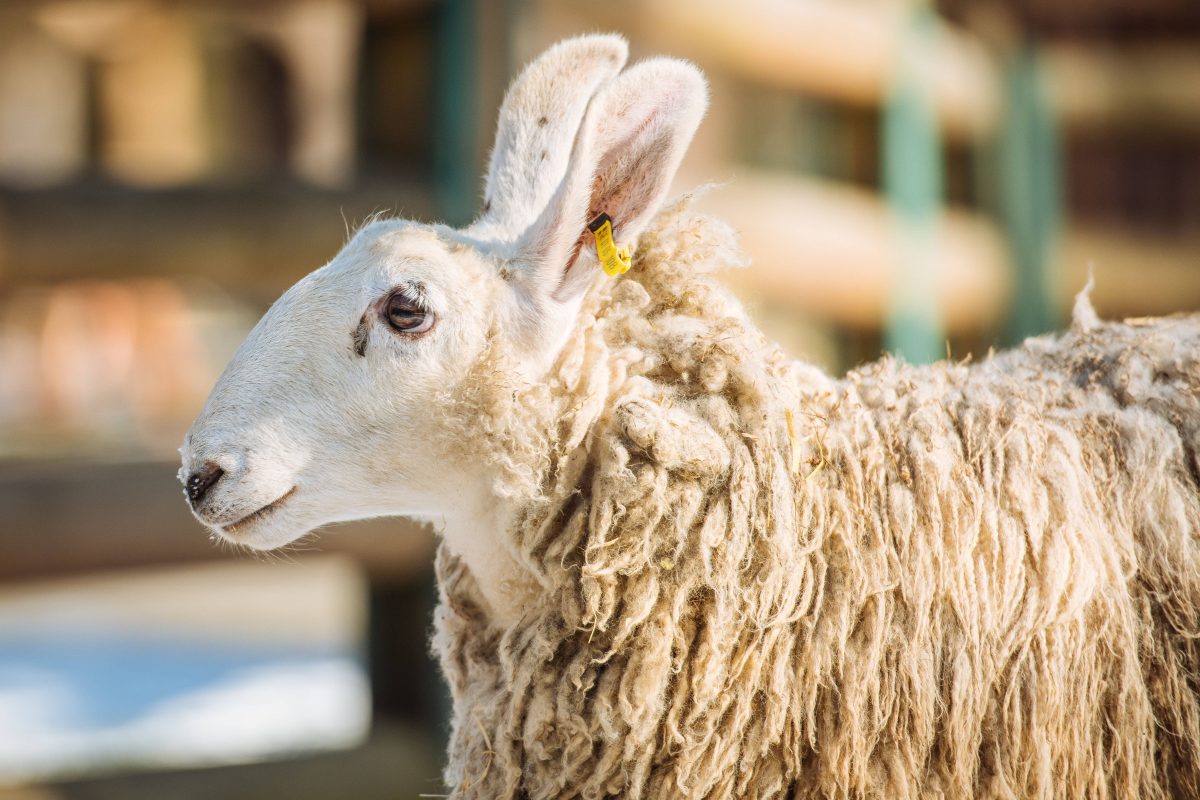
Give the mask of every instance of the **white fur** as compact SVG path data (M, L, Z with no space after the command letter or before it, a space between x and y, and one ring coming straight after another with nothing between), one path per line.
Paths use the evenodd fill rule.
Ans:
M183 444L181 480L213 461L226 472L195 508L196 517L219 536L256 549L280 547L329 522L383 515L407 515L435 521L449 545L475 573L499 621L513 620L534 586L504 537L515 509L493 489L495 464L469 463L443 446L456 435L438 402L497 337L521 359L515 368L524 380L542 380L564 342L587 286L601 274L585 224L599 211L610 213L618 243L632 243L657 210L707 105L706 86L698 70L683 61L651 59L619 73L627 57L626 43L617 36L588 36L561 42L523 70L504 100L489 169L483 215L465 230L394 220L373 222L362 228L332 261L294 285L262 318L225 371ZM417 340L396 335L379 315L379 305L397 286L420 283L437 321L432 331ZM365 354L355 353L354 332L364 318L368 333ZM233 524L284 496L277 508L230 528Z

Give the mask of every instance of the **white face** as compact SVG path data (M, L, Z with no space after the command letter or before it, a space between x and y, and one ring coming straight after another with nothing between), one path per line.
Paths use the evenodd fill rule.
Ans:
M446 489L462 480L451 459L436 451L441 437L438 397L457 383L480 355L489 329L509 329L499 318L512 316L517 298L484 256L455 242L455 232L401 221L375 222L360 231L331 263L306 277L285 293L259 322L224 373L184 442L182 475L190 476L214 465L223 473L193 506L198 519L226 538L257 548L277 547L316 527L337 520L387 514L433 514L445 499Z
M446 412L446 400L491 345L511 355L511 375L497 376L510 384L543 379L574 322L584 292L601 275L586 225L600 210L609 213L617 240L631 243L656 211L707 103L703 79L691 65L664 59L645 61L619 75L627 47L615 36L587 36L561 43L530 64L506 95L488 175L484 216L464 231L398 220L373 222L360 231L329 264L304 278L281 297L255 327L220 379L183 444L180 476L196 518L228 540L256 548L279 547L328 522L382 515L436 516L488 491L487 461L450 453L449 442L474 440L460 418Z

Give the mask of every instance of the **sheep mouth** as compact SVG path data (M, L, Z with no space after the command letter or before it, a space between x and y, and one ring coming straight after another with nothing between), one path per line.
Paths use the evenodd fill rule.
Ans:
M293 496L297 490L298 486L294 486L275 500L237 520L222 527L223 532L227 534L235 534L241 529L250 525L264 518L280 508L283 504Z

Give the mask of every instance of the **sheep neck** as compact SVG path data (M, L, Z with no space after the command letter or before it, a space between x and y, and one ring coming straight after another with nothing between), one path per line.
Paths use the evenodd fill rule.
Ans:
M443 514L441 530L442 537L448 549L463 561L472 574L495 622L504 628L515 623L539 592L539 585L530 570L524 566L501 532L508 531L517 512L510 504L488 492L480 492L478 496L456 504L456 510Z

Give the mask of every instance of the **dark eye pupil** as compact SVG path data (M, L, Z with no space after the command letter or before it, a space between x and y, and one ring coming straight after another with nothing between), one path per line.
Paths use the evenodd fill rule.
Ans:
M422 313L418 311L406 309L395 309L391 316L392 321L400 325L414 324L418 324L423 317Z
M390 324L398 330L405 331L418 327L424 322L427 312L412 300L403 296L397 295L390 299L387 312Z

